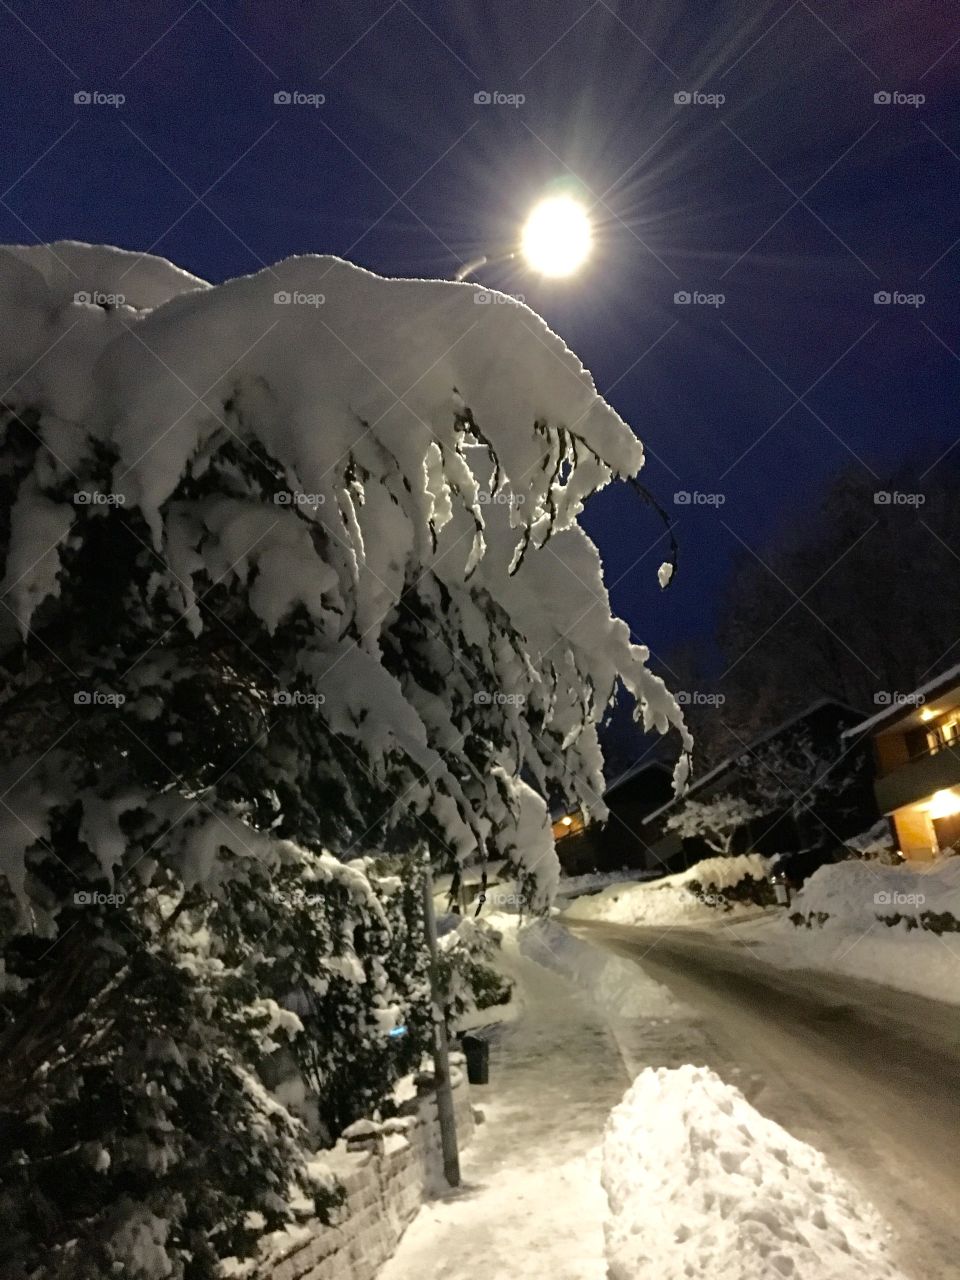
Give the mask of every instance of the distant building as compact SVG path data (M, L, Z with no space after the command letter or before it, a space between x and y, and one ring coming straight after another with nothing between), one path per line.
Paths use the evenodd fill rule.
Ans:
M820 753L842 757L841 735L858 721L859 713L844 704L822 698L783 723L753 739L693 782L682 797L674 797L647 817L647 830L650 842L648 867L674 871L716 854L703 839L683 839L665 824L687 799L708 802L721 796L749 799L754 791L759 754L771 747L785 747L802 736ZM813 805L805 805L802 787L789 805L746 824L735 835L731 853L757 852L770 856L778 854L798 859L798 878L803 878L842 849L843 841L861 832L871 822L869 770L853 745L842 773L855 776L846 785Z
M947 851L960 848L960 666L955 666L909 694L889 694L890 703L875 715L845 731L844 741L871 740L876 773L874 791L879 812L889 819L896 844L906 859L930 860Z
M731 844L730 853L757 852L768 856L782 855L799 882L825 862L841 856L845 841L863 832L874 820L869 757L862 745L849 739L862 715L851 707L822 698L782 724L754 738L691 783L682 797L673 796L671 768L658 761L637 765L613 781L603 795L610 813L606 823L586 822L580 809L557 817L553 825L557 853L566 875L626 868L670 873L717 854L702 837L683 838L665 825L687 799L709 802L722 796L752 799L764 751L804 741L822 758L837 757L836 786L819 786L815 805L805 801L806 781L798 783L794 793L785 787L786 803L737 829ZM960 739L957 740L956 780L960 785ZM960 725L960 671L958 667L956 706Z
M635 765L616 778L604 792L603 799L610 811L606 823L585 823L582 811L576 810L563 815L552 824L558 856L565 874L574 875L596 870L607 871L625 868L645 869L648 865L649 844L646 823L648 815L672 795L672 769L663 763L653 761Z

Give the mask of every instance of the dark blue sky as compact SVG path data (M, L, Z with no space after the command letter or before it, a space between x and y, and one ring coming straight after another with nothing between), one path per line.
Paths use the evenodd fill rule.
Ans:
M490 284L523 295L574 348L650 450L645 481L678 518L682 576L664 597L655 584L664 546L656 518L621 490L594 499L585 521L601 546L616 607L660 657L686 636L708 634L732 554L743 544L763 556L788 516L816 518L824 486L849 461L883 473L916 449L933 456L957 439L960 339L956 302L960 248L960 12L949 0L619 3L583 0L451 3L429 0L345 4L189 2L87 4L0 3L3 121L0 239L21 242L73 238L154 251L215 282L297 252L335 252L385 274L450 275L475 253L507 247L531 203L557 182L573 183L594 211L599 241L591 267L571 282L545 284L514 266L480 274ZM277 90L326 95L323 107L274 105ZM77 90L126 95L124 106L74 105ZM723 506L672 505L680 491L723 495ZM482 90L525 95L520 107L475 104ZM922 306L874 304L877 291L926 295ZM725 295L722 306L674 303L682 291ZM674 94L693 91L726 98L722 105L676 104ZM873 100L877 92L926 96L922 106Z

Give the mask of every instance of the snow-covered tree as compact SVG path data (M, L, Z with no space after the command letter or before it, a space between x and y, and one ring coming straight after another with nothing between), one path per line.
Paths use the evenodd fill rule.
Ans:
M834 741L815 742L809 731L801 727L793 732L776 737L750 754L745 763L751 798L766 812L785 812L796 818L818 805L824 797L839 794L856 782L862 770L860 756L851 754Z
M727 855L731 853L735 837L748 823L762 815L764 810L746 799L728 794L721 794L709 800L699 801L692 798L686 799L677 813L670 816L665 823L667 829L675 831L682 839L699 838L718 854Z
M619 685L633 696L645 728L680 732L682 783L690 744L678 706L609 609L596 549L575 522L586 498L613 478L635 475L642 448L558 338L523 305L476 308L473 285L384 280L333 258L300 258L214 288L153 257L63 243L0 252L0 562L0 660L4 669L0 827L0 1123L7 1160L0 1264L36 1277L99 1277L119 1263L130 1278L212 1276L219 1258L247 1252L258 1230L324 1206L334 1193L309 1155L304 1118L265 1090L260 1077L273 1056L289 1050L314 1098L320 1140L379 1099L416 1052L426 1024L422 951L414 924L419 856L451 869L494 856L508 861L534 910L548 904L557 872L544 794L594 808L602 787L597 725ZM356 858L374 849L405 858L405 872L387 882ZM387 1032L403 1021L412 1032L397 1049Z

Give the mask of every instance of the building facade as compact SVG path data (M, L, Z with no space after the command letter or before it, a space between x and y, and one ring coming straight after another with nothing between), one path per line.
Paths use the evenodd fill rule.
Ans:
M906 859L929 860L960 848L960 667L954 667L912 693L891 697L891 705L843 735L846 739L869 736L872 741L875 769L874 793L880 813L889 819L896 844Z

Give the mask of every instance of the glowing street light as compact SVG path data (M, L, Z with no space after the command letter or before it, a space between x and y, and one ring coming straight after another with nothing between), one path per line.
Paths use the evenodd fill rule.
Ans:
M545 276L564 277L571 275L586 261L592 247L592 234L587 209L578 201L567 194L547 197L535 206L524 225L521 240L521 250L529 265Z
M578 200L567 193L545 197L533 208L523 227L518 248L492 258L482 255L463 265L454 276L461 282L484 266L505 263L522 256L527 266L545 276L559 278L571 276L582 266L591 252L593 236L587 208Z

